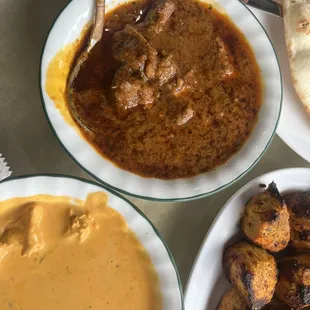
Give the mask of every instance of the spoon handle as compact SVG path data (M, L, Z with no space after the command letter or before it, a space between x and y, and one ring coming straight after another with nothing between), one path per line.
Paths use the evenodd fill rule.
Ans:
M105 0L96 0L96 11L95 18L92 31L89 40L89 45L87 49L89 52L97 42L101 40L103 34L105 21L104 22L105 14Z
M281 17L283 17L283 10L282 6L278 3L272 0L242 0L240 1L248 5L252 6L256 8L272 14Z

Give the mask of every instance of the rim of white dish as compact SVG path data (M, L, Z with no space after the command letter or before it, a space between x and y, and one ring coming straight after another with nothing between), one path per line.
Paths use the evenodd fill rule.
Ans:
M283 89L282 76L279 64L279 61L272 42L263 26L257 18L245 4L236 0L238 4L245 8L248 14L252 16L264 33L269 42L272 49L278 70L280 81L280 88L279 109L276 121L270 137L264 148L260 154L247 169L228 182L220 186L216 189L194 195L190 195L183 197L168 197L170 198L163 197L139 194L124 189L118 184L117 186L109 184L106 180L104 181L97 175L89 170L76 158L74 154L67 149L53 124L53 122L49 115L44 97L43 75L43 60L47 44L54 27L61 16L75 0L70 0L63 8L55 19L50 28L43 46L40 61L39 82L41 99L43 110L49 125L54 135L69 157L82 169L96 180L109 188L117 191L121 193L133 197L153 201L170 202L194 200L217 193L233 184L250 171L259 161L270 145L277 129L282 109L283 95ZM133 173L124 170L114 165L115 168L134 176L141 178L140 183L144 181L149 179L147 178L140 177ZM111 161L101 156L103 161L111 163ZM179 179L175 180L170 180L176 182L190 179ZM88 146L93 149L93 147L87 142ZM156 181L163 181L159 179L152 179ZM181 193L183 188L178 188ZM202 176L208 172L198 175ZM234 156L240 152L239 150ZM164 187L164 184L159 186Z
M307 161L310 162L310 141L306 144L304 137L310 135L310 119L306 112L300 99L297 94L291 79L290 65L287 53L284 30L283 27L283 19L274 16L265 12L252 7L250 7L251 10L265 27L266 30L273 42L276 51L277 51L280 64L282 70L283 82L283 107L280 121L276 133L283 141L289 147L295 152Z
M194 274L204 248L210 239L210 234L218 221L227 208L230 206L232 201L233 201L248 189L253 185L251 184L256 184L258 180L266 179L270 179L270 182L276 179L276 177L280 177L284 178L288 177L294 173L296 175L301 176L305 175L310 176L310 168L296 167L294 168L289 168L279 169L265 173L253 179L245 184L230 197L224 204L218 213L213 221L202 242L197 254L194 262L191 269L187 282L184 293L184 306L188 307L190 302L189 298L189 294L192 294L194 285Z
M162 250L166 252L167 256L164 265L162 261L156 265L152 259L154 267L158 273L158 266L164 266L166 269L158 274L161 283L165 281L174 287L174 288L169 287L168 293L174 290L178 289L178 298L174 295L173 304L179 303L179 307L176 309L184 310L184 303L182 285L179 273L174 259L165 241L155 226L145 214L131 202L118 193L108 188L101 184L96 183L89 180L73 176L69 176L60 174L33 174L13 177L0 181L0 201L15 197L23 197L41 194L49 194L46 192L37 192L37 187L41 188L43 179L45 178L54 183L54 188L58 188L57 195L66 196L76 198L71 194L66 194L65 183L68 182L75 182L80 193L84 191L85 195L86 195L92 192L101 191L107 192L110 198L114 196L118 199L124 201L135 214L135 216L143 219L143 226L148 229L149 234L147 235L153 234L152 238L153 238L162 244ZM24 186L22 191L18 185L14 186L13 193L5 191L1 195L1 187L5 187L9 183L17 183L24 180L36 188L31 190L23 194L23 190L26 190ZM151 252L145 249L151 257L156 256L157 260L159 251L154 250ZM129 227L138 235L136 236L140 238L141 232L138 233L128 222ZM170 269L167 273L167 264L168 259L170 264ZM145 248L144 242L148 244L149 240L145 241L139 240ZM167 296L164 300L164 294L162 294L163 302L168 302ZM175 280L171 279L172 273ZM126 216L116 209L124 217ZM136 219L131 222L137 223ZM157 249L159 245L157 243L156 248ZM111 204L111 208L115 209Z

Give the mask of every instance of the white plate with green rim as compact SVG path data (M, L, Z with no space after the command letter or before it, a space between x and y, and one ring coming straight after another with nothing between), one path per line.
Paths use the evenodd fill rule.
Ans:
M230 286L225 277L222 266L222 256L224 248L231 240L239 235L241 239L240 221L246 205L250 198L266 189L261 186L263 184L267 185L274 181L281 193L289 191L303 191L310 190L310 169L304 168L292 168L274 171L263 175L253 180L244 186L237 192L233 196L225 205L214 221L202 244L191 272L187 285L185 293L185 310L214 310L219 302L221 298Z
M79 135L77 129L68 125L45 90L46 74L49 62L63 47L73 42L79 37L84 26L91 21L94 5L94 0L72 0L63 10L52 26L42 53L40 77L40 84L44 111L54 133L65 150L86 172L102 183L125 194L144 199L165 201L188 200L213 194L227 187L239 179L251 169L260 159L270 144L275 132L281 112L282 96L282 90L281 75L276 55L268 36L258 21L248 8L237 0L212 0L211 3L221 8L221 11L225 12L244 34L254 50L263 77L265 88L263 102L257 125L249 138L240 151L223 165L212 171L204 173L192 178L172 180L163 180L151 178L144 178L121 169L98 154L94 148ZM107 12L125 2L124 0L107 0Z
M4 201L16 197L26 197L43 194L57 196L64 196L76 199L84 200L90 193L99 192L105 192L108 196L108 202L109 206L119 212L126 220L130 228L136 235L149 255L158 275L163 303L163 310L184 310L183 303L182 286L176 266L172 256L159 233L153 225L141 211L130 202L116 193L106 189L98 184L85 180L65 176L51 175L38 175L34 176L28 176L13 178L0 182L0 201Z
M277 133L284 142L299 155L309 162L310 162L310 139L308 138L310 135L310 118L307 114L300 100L297 95L292 82L289 62L285 39L283 19L252 8L251 9L264 26L270 37L273 43L278 56L283 77L283 82L284 86L283 93L283 107L281 119L278 126Z

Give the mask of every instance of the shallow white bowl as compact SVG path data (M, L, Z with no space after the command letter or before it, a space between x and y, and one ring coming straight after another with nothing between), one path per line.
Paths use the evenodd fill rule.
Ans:
M222 257L225 246L233 240L238 240L241 234L240 227L240 222L245 206L251 197L265 190L259 184L269 184L274 180L281 194L290 191L310 191L310 169L304 168L290 168L271 172L261 176L253 180L240 189L225 205L214 221L204 241L198 254L186 287L185 296L185 310L214 310L219 302L221 298L230 286L225 277L222 266Z
M130 202L116 193L108 190L98 184L85 180L65 176L47 175L38 175L36 176L29 176L13 178L0 182L0 202L11 198L20 197L26 197L40 194L44 194L58 196L65 196L83 200L91 193L96 192L103 192L107 194L109 199L108 203L110 207L118 211L126 220L129 226L134 232L150 256L150 257L159 277L160 287L163 299L163 310L183 310L182 287L176 266L172 256L159 233L153 225L141 211Z
M189 179L164 180L149 178L144 178L116 167L113 163L100 156L91 145L86 142L78 133L77 129L68 125L45 90L46 75L48 64L58 51L79 37L83 28L92 19L94 0L72 0L63 10L53 25L47 39L43 52L41 61L40 82L43 105L47 118L57 138L66 151L82 168L99 181L114 189L126 194L140 198L167 201L192 199L212 194L230 185L244 175L256 164L268 147L274 135L280 115L282 100L282 92L281 75L277 59L271 43L263 28L253 14L241 3L237 0L202 0L220 6L230 17L235 24L242 30L254 51L264 79L265 87L263 102L256 127L248 140L239 152L223 165L212 171ZM107 12L126 0L107 0Z

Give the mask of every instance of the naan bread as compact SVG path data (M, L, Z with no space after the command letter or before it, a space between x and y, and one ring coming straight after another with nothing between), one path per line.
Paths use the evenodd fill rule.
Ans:
M286 39L290 61L291 73L294 86L299 97L303 103L309 115L310 115L310 0L283 0L284 16L284 20Z

